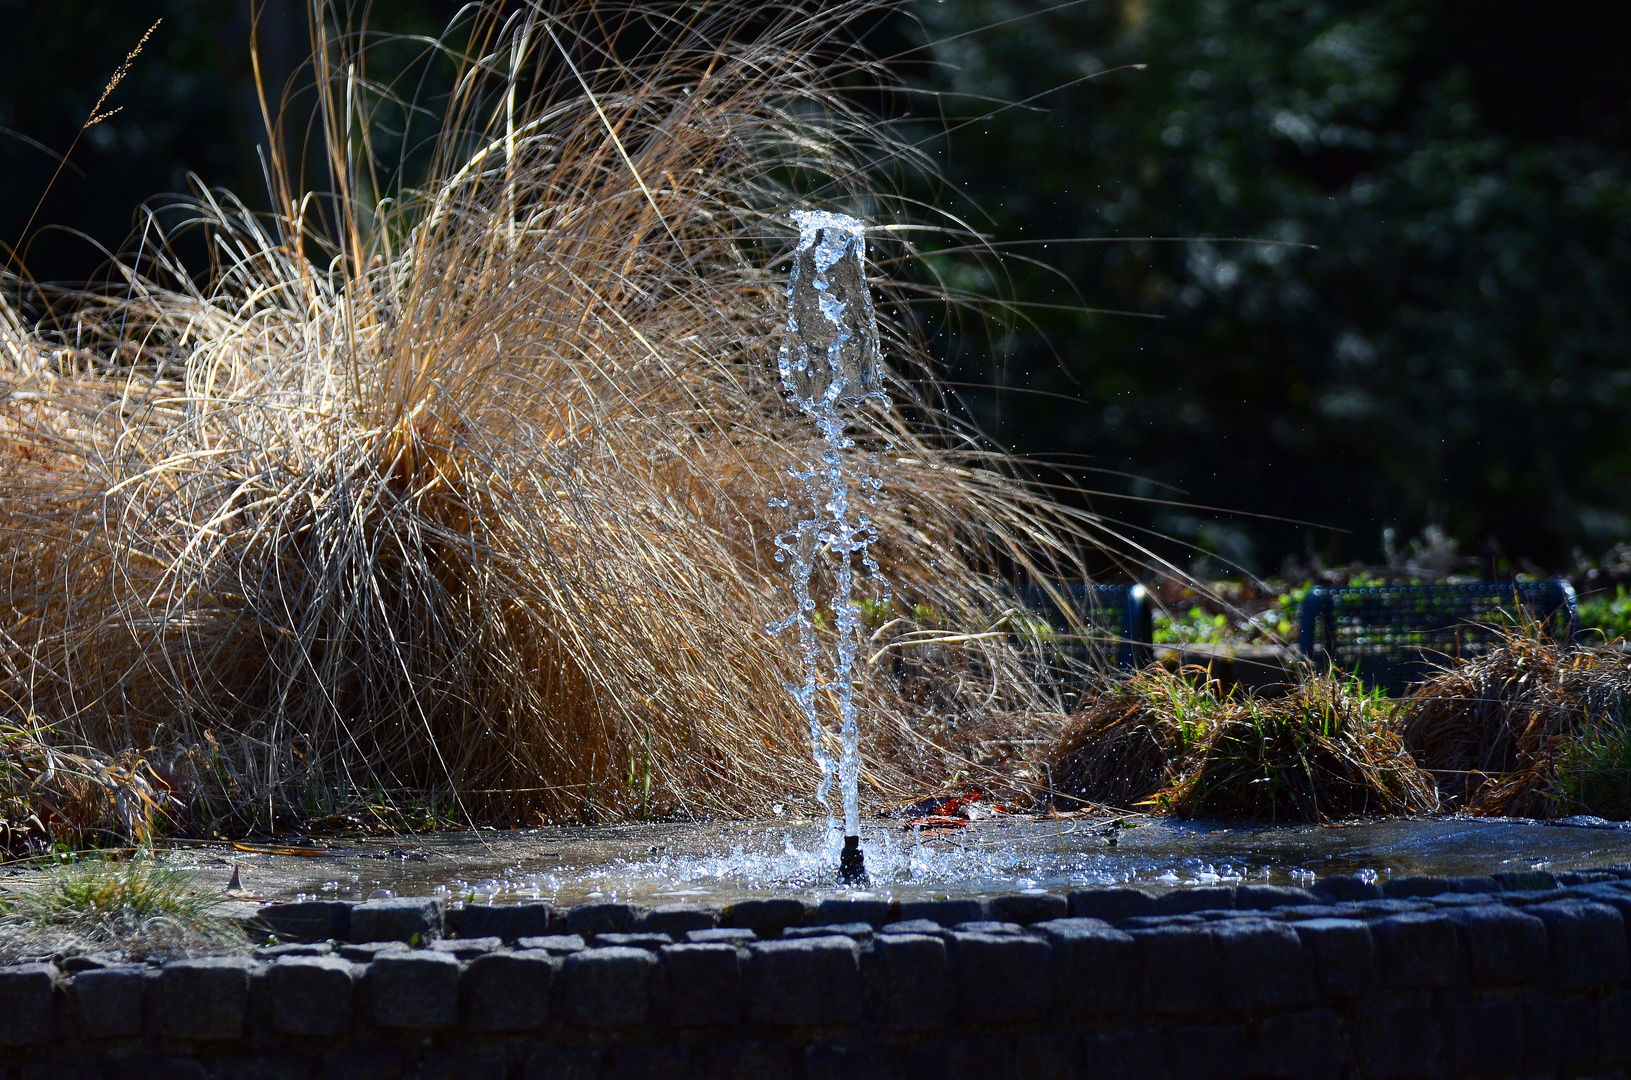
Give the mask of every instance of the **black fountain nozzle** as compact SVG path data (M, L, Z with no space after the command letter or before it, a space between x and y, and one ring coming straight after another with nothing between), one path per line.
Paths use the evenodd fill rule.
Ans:
M864 862L864 854L859 845L859 837L854 835L844 836L844 845L840 855L839 868L841 881L846 884L855 884L864 882L867 877Z

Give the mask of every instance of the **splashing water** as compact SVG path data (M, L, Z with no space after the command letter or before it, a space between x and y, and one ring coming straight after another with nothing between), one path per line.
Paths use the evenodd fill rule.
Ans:
M778 561L790 560L795 607L787 619L766 628L773 634L798 629L804 659L805 681L787 685L808 719L814 758L822 774L816 797L832 818L828 796L836 773L843 799L845 836L858 836L858 730L852 680L859 639L859 607L853 598L856 556L872 579L888 588L868 547L878 535L864 507L851 517L851 480L875 505L882 482L868 473L855 475L845 453L856 445L846 434L845 410L869 399L888 400L881 388L879 334L865 279L865 240L863 222L844 215L800 210L792 215L800 234L789 279L787 333L777 359L786 396L816 422L824 438L822 461L789 472L801 489L799 517L793 528L777 537ZM812 592L813 572L824 551L836 562L831 603L837 635L836 657L826 684L837 703L841 755L836 765L826 743L816 691L821 687L821 653L817 635L817 601ZM773 500L773 505L790 506L789 500Z

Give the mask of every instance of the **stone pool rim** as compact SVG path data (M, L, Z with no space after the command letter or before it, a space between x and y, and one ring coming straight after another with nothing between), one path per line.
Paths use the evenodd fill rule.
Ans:
M211 1080L257 1076L427 1078L478 1075L496 1080L617 1080L657 1076L688 1080L751 1076L771 1080L1021 1080L1123 1076L1252 1080L1259 1077L1528 1076L1618 1075L1631 1061L1631 866L1554 873L1529 871L1478 877L1328 878L1309 888L1249 884L1158 892L1116 887L937 901L758 899L719 908L612 904L445 907L437 897L261 905L244 916L255 930L281 940L246 955L135 964L95 955L0 968L0 1078L158 1076Z

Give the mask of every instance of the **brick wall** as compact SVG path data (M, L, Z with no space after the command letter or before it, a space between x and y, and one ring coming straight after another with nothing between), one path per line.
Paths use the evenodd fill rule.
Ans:
M481 1078L485 1080L705 1080L1153 1078L1531 1077L1616 1076L1631 1063L1631 986L1624 919L1631 918L1631 870L1578 873L1395 879L1383 887L1332 877L1312 890L1259 886L1178 890L1161 895L1127 888L939 902L753 900L724 909L597 904L562 911L540 904L444 911L436 900L270 905L258 913L255 932L287 942L249 955L137 965L97 956L0 969L0 1078Z

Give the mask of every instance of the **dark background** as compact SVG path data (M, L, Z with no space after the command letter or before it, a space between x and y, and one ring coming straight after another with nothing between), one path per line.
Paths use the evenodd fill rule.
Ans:
M943 0L864 30L913 92L885 104L912 137L928 139L943 180L902 179L908 188L991 236L1002 261L946 250L928 264L959 290L1009 303L995 330L974 332L924 311L965 411L995 440L1098 492L1091 505L1213 574L1233 564L1261 574L1432 549L1448 569L1572 569L1631 537L1631 6L1617 0L1105 0L1060 4ZM112 71L155 17L166 20L108 104L124 111L87 132L40 208L25 257L36 280L86 281L129 235L144 199L188 188L188 174L265 204L256 144L265 140L248 64L248 0L0 0L0 243L16 244L57 163L47 151L65 151ZM271 0L262 18L262 61L270 86L301 85L305 8L294 0ZM376 4L370 23L383 31L435 33L457 6L432 0ZM441 70L405 46L380 46L374 74L436 81ZM399 116L382 118L409 173L419 133ZM983 120L990 102L1036 100Z

